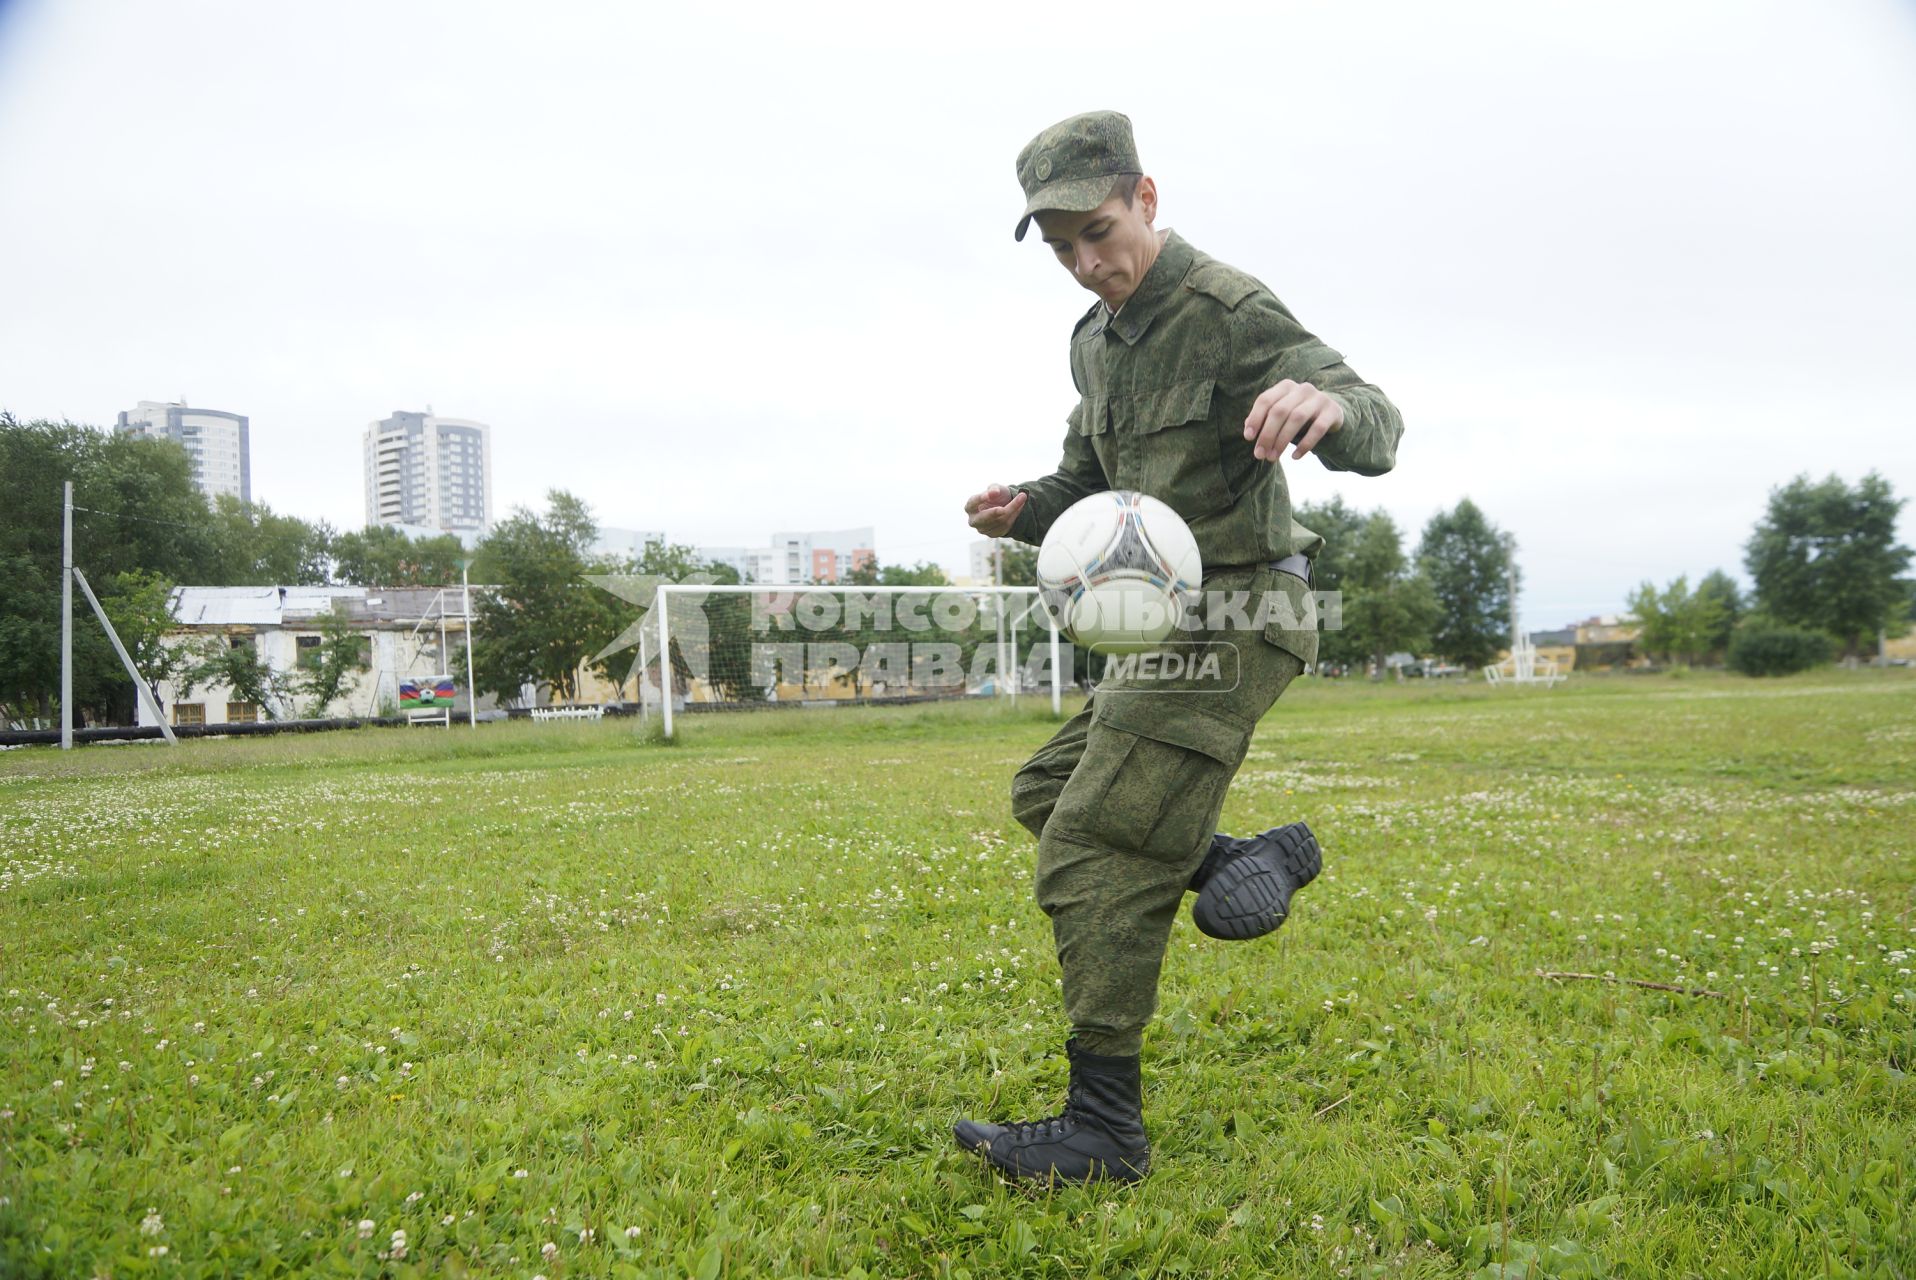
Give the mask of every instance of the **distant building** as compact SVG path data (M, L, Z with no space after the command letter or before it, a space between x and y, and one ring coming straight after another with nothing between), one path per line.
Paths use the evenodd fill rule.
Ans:
M1634 617L1614 615L1603 615L1592 617L1576 624L1574 643L1579 645L1626 644L1635 640L1640 636L1641 626Z
M210 504L220 494L230 494L244 503L251 503L249 421L246 416L218 410L188 407L184 402L140 401L135 409L118 413L116 431L141 438L171 440L181 445L188 455L193 482Z
M971 543L969 549L969 577L972 582L980 584L994 584L997 580L993 552L1000 548L1008 549L1017 544L1011 539L978 539Z
M636 530L612 527L600 527L597 539L588 550L593 555L610 556L622 561L635 561L643 557L647 545L653 543L665 544L667 535L662 531Z
M1574 669L1585 672L1616 667L1640 666L1647 660L1637 651L1636 642L1641 634L1641 625L1632 617L1613 615L1595 616L1575 624Z
M188 693L169 680L159 682L155 692L170 723L180 726L308 717L391 715L398 709L401 681L450 675L457 688L455 719L464 715L471 692L465 681L463 599L459 589L289 586L205 587L183 586L174 589L168 602L176 624L160 641L168 647L219 645L248 649L278 676L286 690L270 708L245 701L225 685L201 682ZM299 678L316 664L324 636L321 622L336 611L362 639L361 662L332 703L318 708L297 687ZM488 694L478 700L479 713L498 707L498 702ZM138 724L152 722L142 701ZM493 588L474 585L474 599Z
M874 531L869 527L832 531L786 532L773 533L770 547L700 547L699 557L709 564L729 564L738 570L742 581L770 585L809 585L841 582L853 569L875 562Z
M698 548L698 558L709 566L728 565L737 571L741 582L768 585L789 585L799 583L799 578L785 576L785 559L777 549L769 547L712 546Z
M786 572L790 574L796 569L798 575L794 580L806 583L835 583L852 571L875 560L873 528L865 527L838 531L791 532L773 533L772 546L784 555Z
M491 524L491 480L490 429L485 423L435 416L429 409L425 413L400 410L367 426L363 440L366 520L367 526L413 526L466 537L481 535Z

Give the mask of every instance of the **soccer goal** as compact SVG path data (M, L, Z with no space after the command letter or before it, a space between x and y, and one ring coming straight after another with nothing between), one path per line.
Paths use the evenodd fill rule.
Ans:
M658 586L639 633L635 667L643 716L658 715L668 738L679 715L722 711L844 707L938 701L1049 695L1053 714L1062 714L1063 691L1073 680L1074 652L1031 586L927 587L671 584Z

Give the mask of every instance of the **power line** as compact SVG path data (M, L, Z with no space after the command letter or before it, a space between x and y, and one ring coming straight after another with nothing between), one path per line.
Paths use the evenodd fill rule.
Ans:
M108 512L74 505L72 511L106 516L118 519L136 520L143 522L187 529L205 529L205 525L185 523L138 515L126 512Z

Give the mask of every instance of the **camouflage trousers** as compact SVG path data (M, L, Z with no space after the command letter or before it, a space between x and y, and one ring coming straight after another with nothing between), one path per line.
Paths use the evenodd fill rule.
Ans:
M1168 651L1211 652L1219 656L1218 671L1153 678L1094 657L1106 675L1086 704L1016 774L1011 785L1013 814L1039 841L1035 885L1037 902L1051 919L1062 973L1065 1010L1081 1046L1096 1054L1136 1054L1156 1006L1159 975L1175 913L1217 826L1229 784L1244 759L1254 727L1306 664L1297 650L1314 656L1316 633L1275 623L1258 629L1226 628L1188 633L1190 645L1176 644ZM1299 580L1262 569L1227 571L1205 581L1206 589L1265 586L1285 578L1295 599Z

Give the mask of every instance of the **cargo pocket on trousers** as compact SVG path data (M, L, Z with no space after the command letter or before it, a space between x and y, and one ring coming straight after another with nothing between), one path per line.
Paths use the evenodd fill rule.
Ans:
M1308 583L1292 574L1283 571L1267 569L1259 572L1259 585L1270 593L1260 604L1263 637L1268 642L1292 654L1307 666L1315 663L1319 644L1319 622L1314 591Z
M1203 710L1189 702L1146 691L1100 692L1094 712L1091 755L1103 748L1112 762L1099 795L1087 797L1086 825L1097 843L1175 864L1193 858L1213 833L1228 787L1245 754L1251 730L1227 718Z

